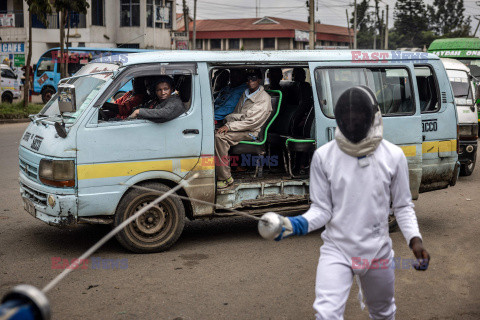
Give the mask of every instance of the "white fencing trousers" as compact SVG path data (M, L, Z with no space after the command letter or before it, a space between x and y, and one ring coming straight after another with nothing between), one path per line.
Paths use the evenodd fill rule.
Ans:
M346 302L348 298L354 275L352 264L337 248L334 244L326 242L321 248L316 280L316 298L313 306L316 312L316 320L330 320L343 319ZM396 308L394 297L394 271L391 267L393 256L393 251L389 244L382 248L377 256L378 259L389 259L388 268L370 269L360 277L361 287L364 295L371 319L379 319L394 320Z

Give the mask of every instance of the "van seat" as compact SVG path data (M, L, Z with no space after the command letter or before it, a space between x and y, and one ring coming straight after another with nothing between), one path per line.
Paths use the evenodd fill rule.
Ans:
M241 141L230 149L230 154L243 154L247 153L254 154L261 156L265 155L266 151L266 146L268 138L268 131L272 124L275 120L280 112L280 108L282 101L282 92L279 90L266 90L271 96L272 111L269 117L260 130L259 134L256 141ZM260 159L258 163L257 161L257 166L255 176L258 177L262 177L263 171L263 165Z

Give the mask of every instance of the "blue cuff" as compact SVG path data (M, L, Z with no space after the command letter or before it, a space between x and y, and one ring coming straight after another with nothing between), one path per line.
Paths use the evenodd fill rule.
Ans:
M302 216L297 216L293 217L287 217L290 221L292 225L293 233L293 235L304 235L308 233L308 221Z

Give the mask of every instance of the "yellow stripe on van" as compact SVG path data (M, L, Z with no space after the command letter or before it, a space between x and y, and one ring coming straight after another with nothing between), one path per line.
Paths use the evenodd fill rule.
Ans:
M416 146L400 146L400 147L403 151L406 157L412 157L416 156Z
M455 138L454 140L436 141L431 141L423 142L422 145L422 153L429 153L448 152L456 152L457 147L456 144L457 142Z
M173 160L163 160L161 161L130 162L83 165L79 165L77 169L78 180L89 179L105 178L121 176L131 176L148 171L173 171Z

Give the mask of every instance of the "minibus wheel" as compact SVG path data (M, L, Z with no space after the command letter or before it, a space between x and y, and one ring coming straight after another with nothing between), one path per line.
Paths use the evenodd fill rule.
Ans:
M473 172L475 167L476 159L476 155L475 153L473 160L473 161L468 164L462 164L460 167L460 175L463 176L470 176Z
M171 196L161 202L146 212L119 232L116 237L122 246L131 251L139 253L148 253L165 251L177 241L183 230L185 222L185 210L181 200L177 197ZM159 197L161 193L132 188L124 195L117 208L114 221L114 227L120 225L121 223ZM143 187L158 190L162 192L166 192L170 190L169 186L159 183L150 182L140 185Z
M2 95L1 99L2 103L7 103L11 104L13 101L13 95L11 93L7 92L6 92Z

